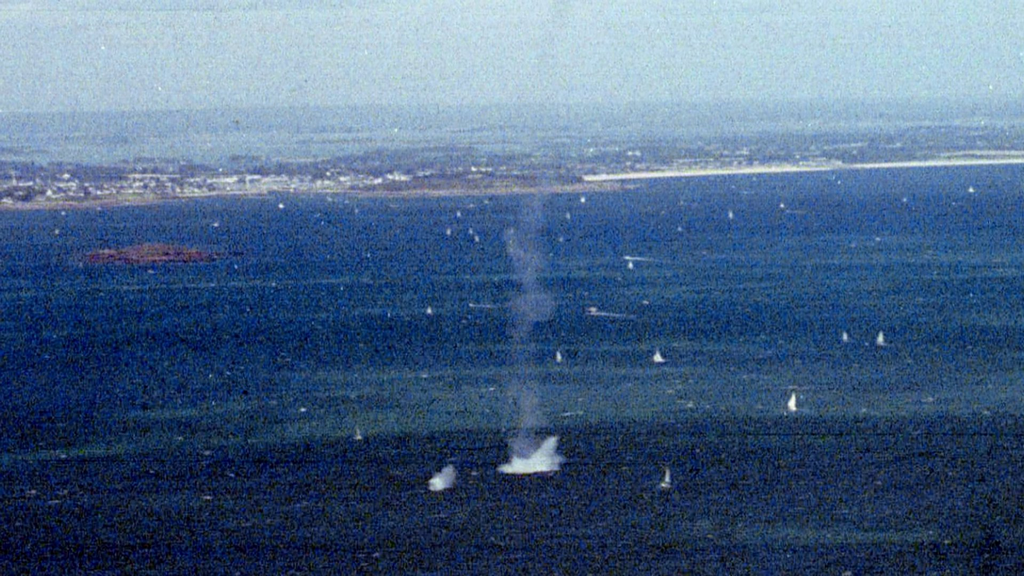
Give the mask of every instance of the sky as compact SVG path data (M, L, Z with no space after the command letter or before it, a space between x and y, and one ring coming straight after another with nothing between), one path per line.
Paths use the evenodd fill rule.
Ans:
M393 105L462 105L521 103L579 103L771 101L1024 99L1024 11L1017 0L951 0L940 2L908 2L904 0L561 0L0 0L0 112L189 109L223 107L374 104Z

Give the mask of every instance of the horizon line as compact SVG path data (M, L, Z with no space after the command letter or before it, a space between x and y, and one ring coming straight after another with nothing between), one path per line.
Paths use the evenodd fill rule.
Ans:
M467 110L528 108L553 110L566 109L594 110L632 107L661 108L693 107L700 111L707 111L711 108L744 108L753 113L766 112L773 113L807 111L820 107L830 108L826 111L828 117L842 116L842 111L833 108L854 109L860 108L897 107L893 112L924 111L936 107L952 107L998 109L1014 106L1020 107L1019 115L1024 118L1024 108L1020 99L1011 95L1001 96L934 96L794 97L759 101L751 98L707 99L640 99L617 102L574 100L558 101L487 101L465 102L437 101L413 102L368 102L322 103L309 102L269 104L261 103L227 103L195 107L57 108L49 109L6 109L0 105L0 115L31 115L203 113L248 110L278 111L283 110L298 110L367 109L405 111L429 109L452 111L463 109Z

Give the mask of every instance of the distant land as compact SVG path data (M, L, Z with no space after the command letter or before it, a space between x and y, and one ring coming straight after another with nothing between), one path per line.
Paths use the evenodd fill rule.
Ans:
M845 164L836 162L828 163L775 164L696 167L691 168L585 175L581 176L584 182L607 182L650 179L719 176L749 174L766 174L812 172L843 170L895 169L941 167L957 167L1016 164L1024 164L1024 152L972 152L964 155L948 155L939 159Z
M235 134L224 126L196 141L188 126L124 136L123 142L105 134L94 141L97 148L114 141L119 152L158 141L176 154L166 157L135 157L129 160L67 161L60 157L61 132L46 135L46 125L24 138L0 134L0 208L48 208L148 202L202 197L305 193L390 197L575 192L623 189L630 180L673 177L697 177L826 171L1024 164L1024 118L999 121L982 118L904 122L814 125L779 122L722 132L658 129L648 124L631 128L627 121L609 128L592 119L582 123L552 121L535 131L505 123L444 131L436 126L417 130L347 129L317 125L293 133L276 127ZM202 147L244 151L263 146L264 154L241 153L200 160L189 158L188 149L201 157ZM85 138L74 150L88 149L92 142ZM47 141L57 147L48 153Z

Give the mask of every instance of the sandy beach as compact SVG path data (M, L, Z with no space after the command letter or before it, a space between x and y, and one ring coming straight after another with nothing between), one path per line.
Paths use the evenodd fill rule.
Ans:
M1005 165L1024 164L1024 154L986 158L944 158L925 160L848 164L839 163L819 164L772 164L726 167L716 167L603 174L583 175L582 180L589 183L666 178L677 178L719 176L793 173L853 170L893 169Z

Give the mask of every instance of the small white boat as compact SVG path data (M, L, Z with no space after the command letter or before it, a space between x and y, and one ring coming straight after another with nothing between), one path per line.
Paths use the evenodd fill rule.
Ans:
M846 331L843 331L841 336L841 340L843 343L847 343L851 342L851 339L849 335Z
M364 438L358 425L355 429L355 434L354 432L353 440L360 441L362 441Z
M793 413L798 411L797 403L797 396L796 392L792 392L790 397L787 403L787 411Z
M875 342L876 346L882 347L887 345L883 331L879 331L876 337Z
M665 491L672 490L671 473L670 469L666 466L664 470L664 474L663 478L659 484L659 489Z
M555 359L556 363L562 363L564 359L562 354L559 349L559 351L556 351L555 355Z
M595 306L586 308L585 315L593 317L600 317L614 319L634 319L635 315L621 313L607 312L599 309Z
M656 364L662 364L666 362L666 360L660 352L660 350L656 350L652 358L652 362Z

